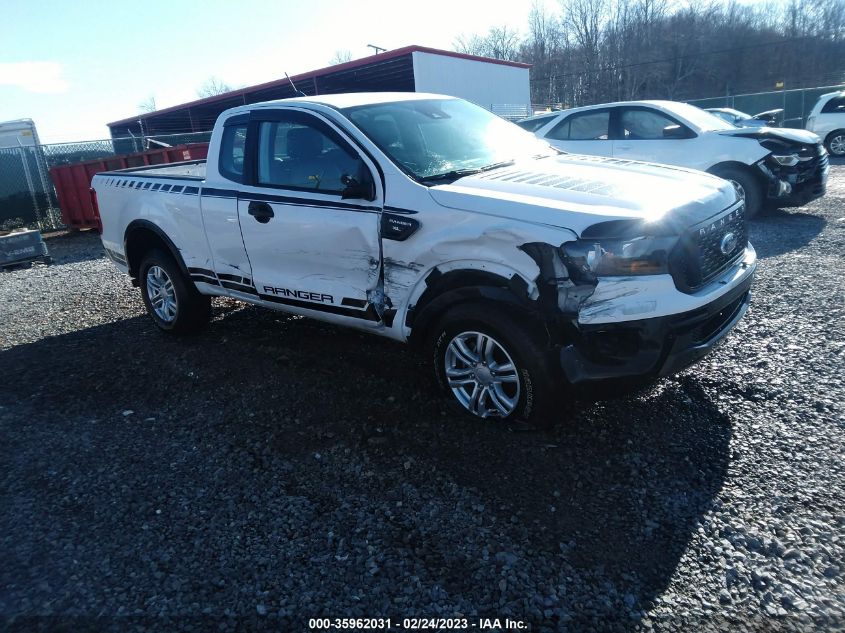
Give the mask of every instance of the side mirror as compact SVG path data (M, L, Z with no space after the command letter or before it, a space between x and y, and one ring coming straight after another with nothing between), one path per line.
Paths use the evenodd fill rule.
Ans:
M367 182L361 183L355 178L349 174L345 174L340 178L344 188L341 193L341 199L364 199L370 201L375 200L375 191L374 184L368 177Z
M669 125L663 128L663 137L667 139L685 139L689 137L686 128L680 125L674 124L676 125Z

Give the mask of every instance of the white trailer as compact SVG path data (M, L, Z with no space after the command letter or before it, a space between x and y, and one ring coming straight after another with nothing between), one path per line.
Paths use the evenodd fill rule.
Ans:
M32 147L40 144L34 122L30 119L21 119L4 122L0 122L0 149L22 147Z

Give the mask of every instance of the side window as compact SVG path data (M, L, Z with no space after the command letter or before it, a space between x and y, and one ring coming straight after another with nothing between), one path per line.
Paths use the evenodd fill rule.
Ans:
M838 97L828 100L827 103L822 107L821 113L845 113L845 97Z
M627 140L660 140L670 138L687 138L689 134L686 127L679 125L676 121L657 111L644 109L622 109L620 120L623 138Z
M222 176L230 180L240 183L243 181L244 162L247 128L246 123L242 125L233 125L224 127L221 143L219 170Z
M608 110L595 112L591 111L572 115L568 117L551 129L546 138L557 140L608 140L608 135L610 114Z
M258 184L291 189L317 191L321 193L340 194L346 186L343 181L345 176L351 177L360 182L370 179L368 169L356 153L315 125L310 125L298 118L290 121L267 121L260 123L258 143Z

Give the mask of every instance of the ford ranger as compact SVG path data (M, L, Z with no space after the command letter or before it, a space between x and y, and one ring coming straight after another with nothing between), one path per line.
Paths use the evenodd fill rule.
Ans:
M414 93L372 93L306 97L240 106L222 113L214 127L208 160L100 173L93 178L92 194L99 208L103 246L113 262L139 286L146 308L159 329L169 332L190 332L209 321L211 296L223 296L412 343L427 354L439 385L458 408L480 418L550 420L561 388L614 379L650 380L678 372L703 356L727 335L747 310L757 255L747 239L743 202L732 183L700 172L620 159L565 154L481 108L456 98Z

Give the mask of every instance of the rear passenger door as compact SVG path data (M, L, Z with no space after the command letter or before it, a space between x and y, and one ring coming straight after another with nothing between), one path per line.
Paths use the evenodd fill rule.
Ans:
M383 197L375 166L339 128L317 114L297 109L254 110L250 116L244 184L238 198L238 216L244 243L250 262L255 287L261 300L367 322L379 322L373 301L377 301L381 266L379 226Z
M604 156L612 156L613 149L609 134L610 126L610 109L597 109L574 113L564 118L544 134L544 138L555 147L571 153Z

